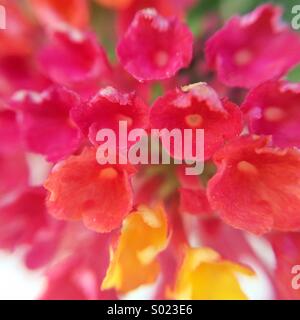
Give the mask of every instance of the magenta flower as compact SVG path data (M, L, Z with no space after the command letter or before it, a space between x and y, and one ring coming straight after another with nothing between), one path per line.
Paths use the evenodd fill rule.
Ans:
M252 12L244 16L235 16L228 21L225 26L212 36L206 43L206 56L207 62L211 68L217 72L219 80L228 86L235 87L251 88L267 80L280 77L286 73L289 69L300 61L300 41L299 36L280 20L282 13L281 8L267 4L258 8Z
M62 87L56 86L40 93L25 91L20 91L16 93L12 99L12 105L14 110L16 110L19 124L21 132L27 147L30 151L42 154L50 161L55 162L69 155L77 150L81 142L81 135L80 131L70 117L70 109L80 104L80 97L75 93Z
M298 83L289 83L285 81L270 81L250 90L242 106L244 112L245 112L250 131L255 134L272 135L274 144L280 147L300 147L300 135L299 131L300 119L300 87Z
M169 78L173 76L182 68L187 67L190 63L192 58L193 42L193 38L191 33L187 27L176 18L166 18L159 15L155 9L146 9L138 12L135 17L124 36L119 43L117 49L118 55L122 65L132 76L141 81L148 80L157 80Z

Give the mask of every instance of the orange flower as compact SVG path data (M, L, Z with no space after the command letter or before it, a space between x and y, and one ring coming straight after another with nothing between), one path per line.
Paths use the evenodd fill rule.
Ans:
M245 266L222 259L218 253L211 249L207 248L187 248L183 263L178 273L174 291L169 290L168 295L169 297L174 299L197 300L226 300L230 299L237 300L245 300L247 297L242 290L237 279L236 274L238 273L249 276L253 276L255 274L252 270Z
M87 147L79 155L71 156L65 160L58 163L54 168L45 183L45 187L49 192L47 203L48 209L50 214L59 219L73 221L82 220L86 227L97 232L103 233L108 232L120 227L124 219L132 209L132 192L130 182L129 174L123 167L114 165L99 165L96 159L96 149L92 147Z
M129 7L133 1L134 0L97 0L98 3L104 6L115 9L125 9Z
M162 207L158 207L153 210L147 207L141 206L138 211L130 214L124 221L120 237L115 251L111 250L111 262L105 278L102 284L102 289L106 289L115 288L118 292L125 293L134 289L144 284L152 284L157 278L160 271L160 266L156 256L167 246L168 240L168 231L166 215Z
M62 23L66 23L79 28L86 27L89 22L89 17L88 2L85 0L70 0L66 1L56 0L30 0L31 5L34 12L37 18L43 25L47 27L56 28Z

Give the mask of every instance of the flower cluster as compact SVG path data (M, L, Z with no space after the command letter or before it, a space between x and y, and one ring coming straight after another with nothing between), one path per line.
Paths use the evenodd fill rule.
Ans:
M197 5L197 0L67 0L0 1L7 14L7 28L0 32L0 247L11 252L21 248L22 258L27 268L44 271L48 283L41 299L118 299L143 286L151 286L151 299L247 299L248 295L238 280L243 277L269 282L274 299L300 299L300 292L292 287L292 267L300 263L300 84L289 82L286 77L288 71L300 62L300 36L283 22L281 7L266 3L243 15L234 15L224 24L217 11L200 25L201 33L194 35L186 22L187 13ZM129 129L142 129L149 133L151 129L204 130L204 173L196 176L186 175L187 163L178 165L176 152L171 152L171 164L101 164L97 161L98 133L100 129L110 129L118 133L120 120L126 122ZM252 240L264 244L276 259L272 267L254 246ZM116 151L123 154L124 145L118 144ZM197 142L195 136L192 141L193 153ZM164 138L160 136L162 147L166 147ZM103 12L108 18L101 20Z

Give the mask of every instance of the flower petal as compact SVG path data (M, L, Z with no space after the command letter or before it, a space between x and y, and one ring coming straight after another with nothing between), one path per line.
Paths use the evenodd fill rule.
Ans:
M300 152L295 149L277 149L269 145L269 139L265 137L249 136L245 136L233 141L215 154L214 160L218 168L217 174L209 181L208 188L208 194L209 200L213 208L225 222L237 228L240 228L258 234L266 233L273 229L283 231L293 231L300 230L300 215L299 211L300 203Z
M217 71L219 80L229 86L251 88L267 80L280 77L284 74L294 65L300 61L300 39L299 35L291 30L281 21L282 9L271 4L267 4L259 7L252 12L244 16L235 16L230 19L227 24L209 39L206 44L206 59L211 68Z
M132 76L141 81L148 80L157 80L169 78L173 76L182 68L187 67L190 63L192 58L193 42L193 38L192 34L186 25L182 24L177 18L166 18L159 15L155 9L145 9L138 12L135 17L124 36L118 44L117 51L120 61L123 66Z
M272 135L273 141L274 144L280 147L300 147L300 92L300 84L287 82L282 80L276 81L269 81L251 90L248 94L242 106L243 111L246 115L249 126L250 132L255 134Z
M230 261L224 260L220 257L218 253L208 248L187 248L184 260L178 273L174 290L168 294L174 299L195 300L245 300L247 297L242 290L239 284L236 274L237 273L249 276L253 276L254 272L247 267Z
M168 92L162 97L158 98L152 107L150 117L151 127L157 129L167 129L170 131L174 129L179 129L183 133L184 129L193 129L192 150L194 157L196 153L196 140L195 129L204 129L204 147L205 159L209 159L218 148L222 146L225 140L235 137L242 131L242 113L236 105L225 99L221 101L214 90L205 83L199 83L177 89ZM174 143L172 143L170 148L171 154L178 158L179 156L175 155ZM183 155L183 150L179 150Z
M80 220L82 219L87 228L102 233L111 231L117 228L121 225L123 220L128 214L132 206L132 193L127 172L120 167L111 165L99 165L96 160L96 150L93 148L87 148L79 155L70 157L56 166L48 178L45 184L45 188L50 192L47 202L50 213L56 218L66 220Z
M118 291L124 293L137 288L141 285L153 283L157 278L159 274L160 267L156 256L166 247L168 240L168 235L166 215L162 207L158 207L153 210L147 207L139 207L137 211L130 214L124 222L120 237L118 241L117 248L112 252L110 265L105 278L102 284L102 289L114 288Z
M75 93L62 87L56 86L39 93L28 91L19 91L13 96L12 105L18 115L18 121L20 128L28 149L33 152L39 153L46 156L49 161L55 162L69 155L77 150L81 142L81 135L80 131L71 120L69 113L71 108L79 104L80 100L79 96Z

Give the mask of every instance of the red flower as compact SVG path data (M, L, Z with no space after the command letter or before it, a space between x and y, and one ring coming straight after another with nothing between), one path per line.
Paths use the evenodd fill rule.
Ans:
M6 203L6 197L15 196L20 191L27 187L28 184L29 172L21 138L20 131L17 124L16 115L13 111L7 109L6 104L0 99L0 176L0 207L2 202Z
M148 80L153 80L166 79L173 76L182 68L187 67L190 63L192 58L193 44L193 37L187 26L182 23L176 18L166 18L159 15L155 9L145 9L138 12L123 38L121 40L117 48L117 52L122 65L132 76L141 81Z
M195 215L205 216L209 216L213 214L213 212L208 201L206 190L201 181L199 176L185 175L185 166L179 166L177 171L177 175L180 183L181 188L179 188L180 198L180 212L187 213Z
M33 60L32 57L24 56L7 56L0 58L0 96L9 98L12 95L18 90L22 90L26 89L39 91L44 89L53 83L47 78L42 75L37 69L36 61Z
M300 298L299 286L300 282L299 277L300 269L299 265L300 257L299 249L300 245L300 233L275 233L268 236L268 240L269 239L273 248L276 259L276 267L274 271L274 278L278 294L277 299L290 299L299 300Z
M0 142L1 140L0 147L0 153L8 153L13 152L19 148L23 148L22 147L20 132L18 125L17 126L16 116L15 112L11 111L12 110L1 109L1 100L0 103Z
M46 193L43 188L38 187L27 189L22 193L11 203L0 208L0 247L12 251L22 246L26 245L25 258L26 265L30 268L35 268L40 267L48 263L55 253L57 248L58 242L61 238L59 235L63 225L52 218L48 214L45 205L45 199Z
M282 12L281 8L268 4L259 7L253 12L242 17L236 16L230 19L226 25L208 40L206 47L206 55L207 61L211 68L217 71L220 81L230 86L250 88L270 79L282 76L294 65L300 61L300 40L299 35L289 29L280 19Z
M56 0L30 0L31 5L33 10L36 15L37 19L47 28L56 28L60 25L64 23L80 28L88 26L89 18L88 4L87 0L70 0L66 1Z
M293 231L300 230L300 215L299 211L300 201L300 154L298 150L292 149L284 149L280 150L270 146L269 139L265 137L249 136L244 136L232 142L216 153L214 157L214 160L218 168L217 174L209 181L208 188L208 194L209 200L213 208L225 222L237 228L240 228L258 234L265 233L273 229L283 231Z
M117 299L116 293L112 290L101 291L100 287L109 263L109 246L111 239L111 235L104 235L96 234L87 230L83 230L76 225L69 229L65 232L64 239L70 244L64 250L64 259L53 265L47 270L47 286L40 299L47 300L94 300Z
M93 148L87 148L79 155L70 157L56 166L46 181L45 188L51 193L47 200L49 211L52 215L59 219L70 220L80 220L82 219L87 228L100 232L108 232L119 227L124 219L132 208L132 193L127 172L121 166L105 165L99 165L96 160L96 150Z
M26 55L32 53L34 45L35 31L32 23L28 17L23 12L20 5L17 5L17 1L9 0L0 0L0 5L5 8L6 16L6 30L0 30L0 40L1 46L0 57L11 55Z
M214 90L203 82L167 92L164 96L157 99L151 110L150 120L152 128L173 130L177 128L182 131L185 129L204 129L204 143L205 159L210 158L217 149L222 146L224 140L232 138L236 136L241 132L242 126L242 115L238 107L226 99L220 100ZM196 137L193 133L193 142L192 146L193 152L195 156L196 142ZM174 152L174 146L171 146L171 154L175 156Z
M184 16L187 8L191 6L196 0L163 0L165 1L157 0L132 0L130 5L123 9L118 12L118 25L120 33L122 34L125 32L132 21L135 15L139 10L149 8L155 8L161 15L166 16L177 16L180 18ZM103 0L106 1L112 1L110 0ZM129 0L126 1L129 2Z
M27 163L24 152L20 150L15 150L17 151L6 153L0 153L0 203L5 200L5 196L16 193L24 189L28 185L28 181L29 175Z
M148 126L148 117L149 112L148 107L134 92L128 94L126 93L122 93L111 87L107 87L99 91L87 104L83 104L72 110L72 115L75 121L81 129L84 134L89 137L90 141L96 145L100 143L96 141L97 134L100 129L112 129L118 137L119 127L119 122L122 121L127 122L128 131L136 128L141 129L146 129Z
M66 85L85 85L97 80L108 73L110 67L104 50L98 43L94 34L80 31L75 29L67 28L60 30L53 31L51 41L40 51L39 58L40 65L45 74L47 75L55 82Z
M212 210L210 206L207 198L206 191L205 189L194 189L182 188L179 190L180 194L180 208L181 212L183 212L195 215L204 215L202 216L210 215L212 214Z
M220 253L224 258L232 260L242 262L245 256L251 257L251 261L263 268L262 263L256 256L248 241L247 240L246 233L241 230L233 228L225 223L218 217L212 217L208 219L199 219L197 227L198 230L199 240L203 246L209 247L215 250Z
M120 10L128 7L133 1L134 0L96 0L98 3L109 8L117 9Z
M28 91L20 91L15 94L12 100L13 107L18 112L18 121L27 146L29 150L46 156L48 160L54 162L67 156L76 151L81 141L81 135L79 130L71 120L69 115L70 109L80 103L80 99L77 94L62 87L53 87L41 93L37 93Z
M242 107L247 116L249 127L251 133L259 134L272 135L274 144L275 144L281 147L291 147L295 146L300 147L300 84L290 84L285 81L269 81L251 90L248 94L244 102Z

